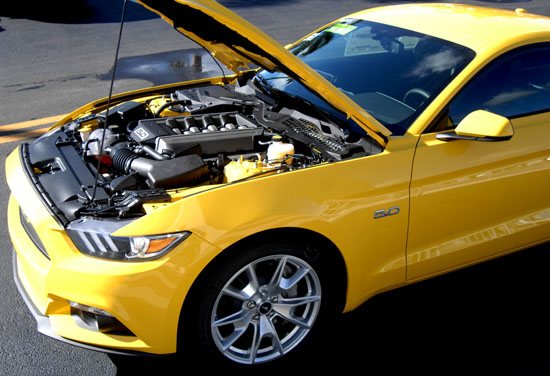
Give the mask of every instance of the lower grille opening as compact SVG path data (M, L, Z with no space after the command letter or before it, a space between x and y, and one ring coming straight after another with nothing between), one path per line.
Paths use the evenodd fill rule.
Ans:
M132 332L117 319L108 313L102 314L99 309L72 302L71 303L71 314L77 325L85 329L113 335L132 336L136 337Z

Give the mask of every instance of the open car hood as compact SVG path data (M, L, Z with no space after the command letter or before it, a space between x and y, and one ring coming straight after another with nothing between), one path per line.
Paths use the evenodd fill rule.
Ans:
M265 33L244 19L213 0L137 0L137 2L159 15L167 22L187 37L198 43L210 51L213 56L237 74L242 71L250 69L250 65L254 64L271 71L280 71L297 80L313 91L357 123L373 138L384 147L391 132L381 124L350 98L335 87L323 77Z

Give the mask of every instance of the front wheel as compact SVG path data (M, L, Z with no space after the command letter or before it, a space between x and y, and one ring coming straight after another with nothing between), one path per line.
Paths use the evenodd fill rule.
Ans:
M191 307L197 314L195 323L201 326L196 339L204 355L211 359L213 354L222 363L227 363L251 365L276 361L291 352L307 345L319 325L320 317L325 310L325 295L322 270L319 259L318 251L305 251L296 246L288 245L269 245L243 251L235 250L234 257L226 259L208 279L202 281L208 285L200 287L201 298L193 300L200 307Z

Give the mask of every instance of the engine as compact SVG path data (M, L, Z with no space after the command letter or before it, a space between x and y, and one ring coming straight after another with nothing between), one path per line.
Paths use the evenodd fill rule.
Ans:
M290 108L271 106L253 96L216 85L198 88L177 91L150 99L124 102L102 112L78 119L60 129L65 143L71 144L92 174L99 176L95 189L99 186L104 194L91 200L90 187L81 189L85 192L78 197L81 204L70 216L134 216L143 214L142 203L171 201L167 191L202 185L232 183L262 175L275 174L308 167L312 165L367 155L380 151L367 137L349 138L344 131L335 125Z

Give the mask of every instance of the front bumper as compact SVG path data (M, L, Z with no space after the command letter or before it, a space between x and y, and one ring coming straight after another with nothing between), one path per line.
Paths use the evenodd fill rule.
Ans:
M69 344L91 350L99 351L113 354L126 355L143 355L143 353L102 348L100 347L94 346L68 339L60 336L55 333L48 317L41 314L23 287L18 276L17 257L15 250L13 252L13 273L14 281L19 292L24 301L37 323L37 330L41 333L52 338Z
M17 149L6 159L6 170L8 183L12 192L8 212L8 226L14 249L14 275L18 288L34 316L40 332L57 339L86 348L122 354L140 353L159 354L168 354L176 352L180 314L183 302L193 282L210 258L204 256L217 254L218 250L195 235L191 235L168 254L157 260L142 262L113 261L84 255L74 245L62 227L52 216L39 197L25 173ZM109 313L127 328L130 334L107 333L83 327L75 318L70 306L70 301L100 309ZM29 237L29 224L36 233ZM36 245L38 237L41 247ZM29 221L24 227L22 221Z

